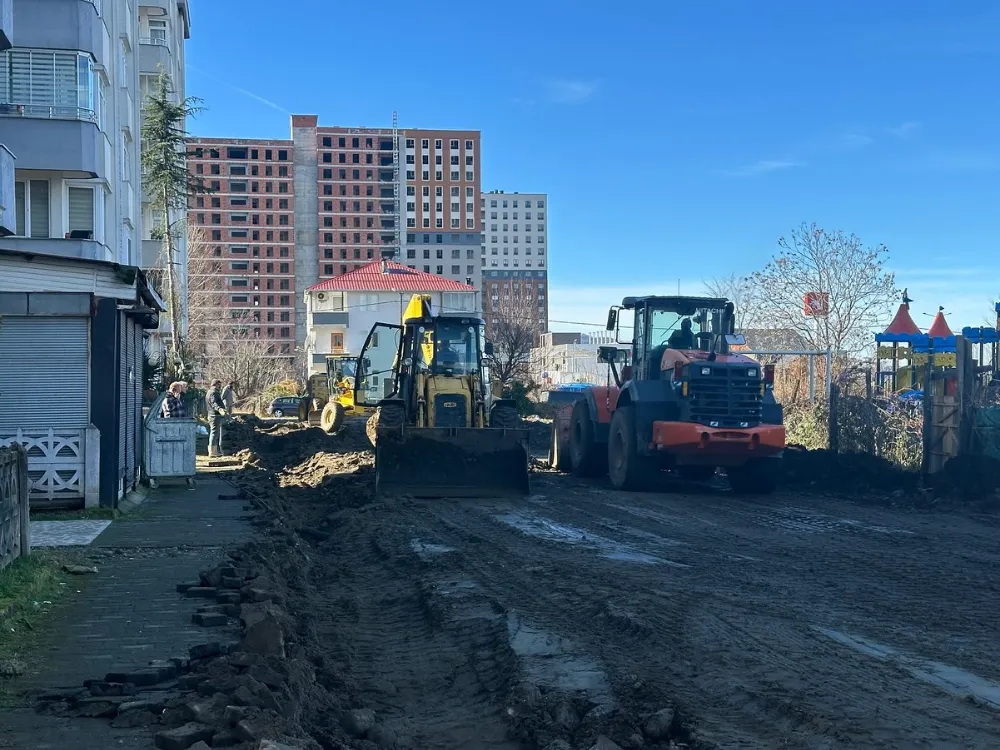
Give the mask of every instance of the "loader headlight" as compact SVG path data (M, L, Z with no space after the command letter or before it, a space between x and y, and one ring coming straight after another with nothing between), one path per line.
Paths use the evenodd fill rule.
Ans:
M408 357L402 360L402 364L407 367L408 367L412 366L413 362L412 358Z
M711 375L711 368L709 367L703 367L699 370L702 376L706 376Z
M750 368L747 373L749 378L750 377L757 377L758 373L757 369L755 368Z

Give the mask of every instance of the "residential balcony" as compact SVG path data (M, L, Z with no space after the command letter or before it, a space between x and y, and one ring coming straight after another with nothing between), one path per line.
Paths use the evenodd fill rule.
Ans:
M168 40L156 37L139 37L138 61L140 73L147 74L159 74L162 65L162 70L170 74L174 67L172 59L171 49Z
M14 156L6 147L0 144L0 237L12 234L16 231L14 175Z
M114 66L113 51L117 48L111 45L106 27L99 15L97 4L101 0L50 0L46 3L35 0L13 0L17 11L17 31L16 42L18 48L33 48L51 50L77 50L91 53L100 65L110 68Z
M13 31L13 0L0 0L0 51L10 48L13 44L12 40L14 36Z
M82 119L64 119L29 117L28 112L43 114L51 112L52 108L37 107L25 110L22 121L15 123L3 119L5 108L13 105L0 105L0 130L3 134L4 145L18 157L18 169L56 171L68 176L83 178L103 177L113 179L114 173L105 169L105 152L106 140L86 111L76 110ZM54 114L68 114L64 111Z
M115 259L110 251L98 241L85 239L44 238L6 237L4 241L4 248L27 253L93 260L114 261Z

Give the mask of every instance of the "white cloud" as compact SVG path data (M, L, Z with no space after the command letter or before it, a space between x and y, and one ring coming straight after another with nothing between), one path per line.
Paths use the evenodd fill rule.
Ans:
M786 159L779 159L777 160L761 160L745 166L729 170L723 170L723 174L733 177L749 177L804 166L802 162Z
M896 127L886 128L887 132L892 135L904 139L910 137L919 127L919 122L907 121Z
M554 79L546 82L550 100L555 103L566 104L577 104L582 103L592 98L600 88L600 80L560 79Z
M237 92L242 94L282 113L287 115L291 114L289 110L282 106L272 101L250 91L224 80L197 67L188 63L187 66L188 69L200 74L217 83L232 89Z
M840 139L841 145L846 148L863 148L874 143L874 138L866 133L857 131L852 131L842 135Z

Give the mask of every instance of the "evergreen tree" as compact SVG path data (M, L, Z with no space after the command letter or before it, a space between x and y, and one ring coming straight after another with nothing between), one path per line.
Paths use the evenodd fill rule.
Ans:
M186 226L175 226L180 222L177 213L187 207L189 198L194 195L209 192L200 177L190 174L186 165L187 145L186 118L200 112L199 100L190 97L182 101L174 101L174 92L170 77L161 70L154 88L145 99L143 109L141 165L143 189L152 206L162 217L162 225L153 229L152 236L162 241L161 255L169 320L170 336L169 354L166 368L173 378L188 369L183 361L184 351L181 339L181 291L179 283L175 232L186 231Z

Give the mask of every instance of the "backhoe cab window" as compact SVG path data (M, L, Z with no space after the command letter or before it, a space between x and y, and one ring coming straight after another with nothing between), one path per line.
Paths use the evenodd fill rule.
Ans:
M478 370L477 348L479 333L477 327L455 323L439 323L433 333L433 349L428 353L429 333L421 349L425 367L428 363L433 374L449 374L457 376L475 374ZM432 361L426 362L429 354Z
M700 349L707 350L711 348L712 337L698 334L711 333L715 334L722 333L723 310L719 309L701 308L690 314L681 314L675 311L655 310L651 315L650 347L664 346L673 349Z

